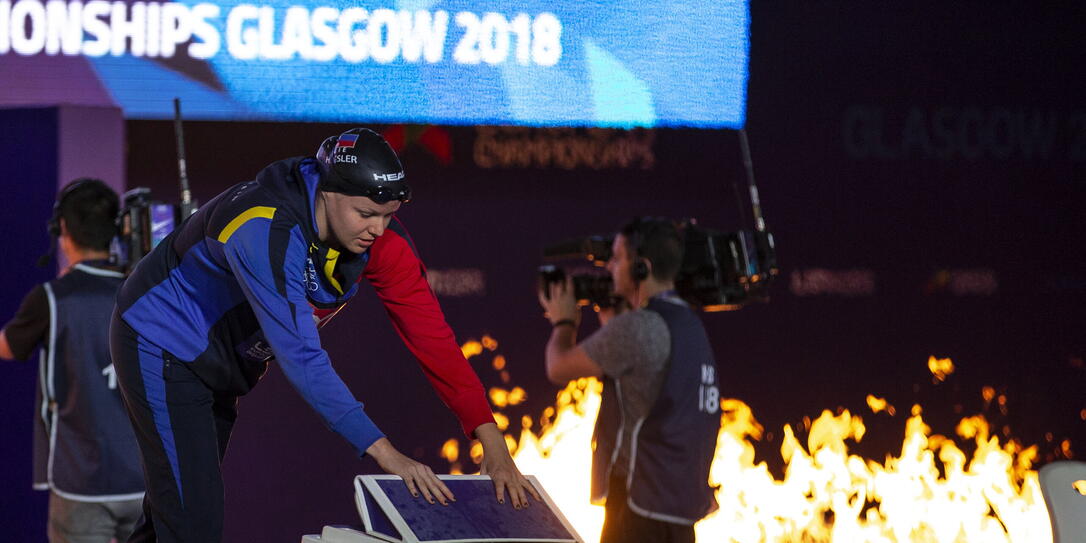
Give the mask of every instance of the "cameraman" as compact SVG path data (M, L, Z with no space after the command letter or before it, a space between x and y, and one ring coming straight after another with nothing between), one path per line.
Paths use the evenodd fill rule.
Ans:
M107 543L113 538L126 541L140 515L144 487L135 437L123 406L109 352L108 323L123 274L109 267L108 248L115 232L118 196L101 180L84 178L70 183L60 193L47 226L70 265L59 278L37 286L27 294L14 318L0 332L0 358L26 360L38 346L44 347L34 441L34 488L50 490L47 533L50 543Z
M547 285L548 296L540 295L540 302L554 328L545 350L547 377L557 385L582 377L602 377L604 384L602 403L595 427L591 493L593 503L605 503L605 519L600 543L633 542L693 542L695 537L692 525L718 507L707 480L719 429L719 395L714 358L703 326L694 311L676 295L674 282L683 260L683 241L673 223L660 219L638 219L624 226L616 236L607 266L614 283L614 293L634 308L611 319L579 345L575 339L581 316L569 281Z

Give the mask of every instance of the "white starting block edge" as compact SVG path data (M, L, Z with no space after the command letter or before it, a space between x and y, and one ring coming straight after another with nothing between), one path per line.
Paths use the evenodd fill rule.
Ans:
M373 530L373 526L365 501L367 493L371 495L380 509L385 513L392 524L404 537L402 543L419 543L419 539L410 528L377 482L381 480L402 480L399 476L389 475L357 475L354 480L356 506L367 533L343 526L325 526L320 536L314 535L303 536L301 543L400 543L400 540L375 536ZM543 539L501 538L429 541L426 543L509 543L529 541L536 543L585 543L533 474L525 475L527 479L540 495L550 511L574 539ZM437 476L442 480L475 480L490 481L490 477L483 475L442 475Z
M307 535L302 538L302 543L388 543L383 539L373 537L365 533L347 527L335 526L325 526L320 535Z
M1081 490L1073 486L1078 481L1086 481L1086 462L1065 460L1050 463L1039 469L1039 480L1043 497L1048 510L1053 533L1054 543L1081 543L1086 532L1086 497Z

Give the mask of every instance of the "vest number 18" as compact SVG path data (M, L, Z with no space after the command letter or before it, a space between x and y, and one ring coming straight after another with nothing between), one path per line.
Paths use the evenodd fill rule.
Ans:
M715 383L715 366L707 364L702 364L702 373L701 385L699 386L698 405L699 410L711 414L718 414L720 405L720 395L719 390Z

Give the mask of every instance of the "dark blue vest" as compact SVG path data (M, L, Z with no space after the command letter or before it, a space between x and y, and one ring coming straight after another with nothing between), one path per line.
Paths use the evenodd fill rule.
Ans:
M110 357L108 331L116 293L123 279L120 273L86 264L78 264L67 274L45 285L50 312L50 324L41 364L41 403L38 411L39 427L35 441L35 487L47 487L63 497L79 501L107 501L142 498L144 487L138 449L130 421L124 409Z
M592 477L592 498L595 503L605 500L621 432L631 432L630 465L627 470L628 507L643 517L690 526L717 508L713 490L708 484L709 469L715 452L720 423L719 388L714 357L703 325L693 310L679 300L658 296L651 299L646 309L658 313L667 324L671 337L670 354L661 391L647 417L639 421L622 421L621 392L614 379L605 378L601 406L595 429Z

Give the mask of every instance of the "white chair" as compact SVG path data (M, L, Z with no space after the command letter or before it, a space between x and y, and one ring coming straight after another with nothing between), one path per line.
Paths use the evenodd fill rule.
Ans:
M1086 543L1086 462L1070 461L1058 461L1045 466L1038 472L1042 492L1048 509L1052 527L1054 543Z

